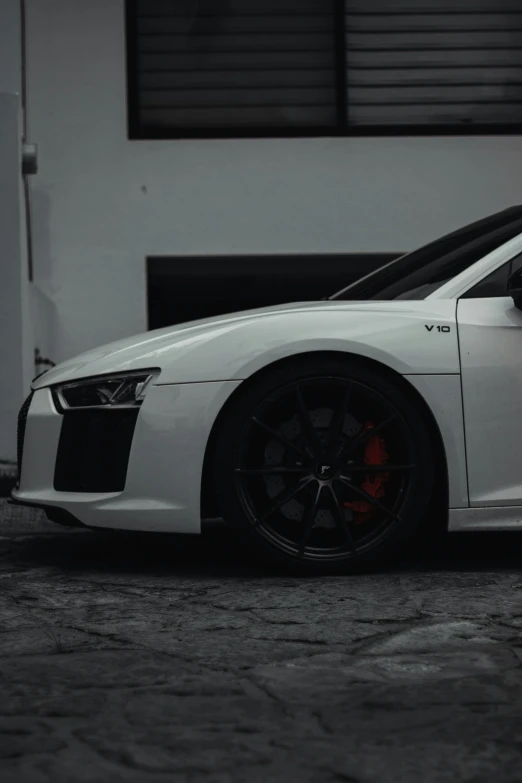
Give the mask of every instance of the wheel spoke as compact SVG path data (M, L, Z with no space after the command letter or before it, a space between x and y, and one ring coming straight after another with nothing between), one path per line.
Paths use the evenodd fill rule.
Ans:
M298 554L300 558L304 558L304 552L314 526L320 499L323 490L323 486L318 482L315 493L315 497L311 505L306 509L304 517L304 526L302 536L299 545Z
M356 545L344 514L344 511L340 504L333 485L330 485L330 495L334 512L334 519L336 525L344 535L349 545L352 552L357 553Z
M273 466L271 467L265 467L249 469L250 468L236 468L235 472L241 475L291 475L306 474L310 472L308 468L287 468L283 466Z
M349 471L360 472L377 473L398 472L402 471L404 472L414 470L416 466L415 464L396 465L394 464L390 465L386 464L380 465L349 464L343 466Z
M298 481L298 484L280 493L268 510L263 513L254 520L254 524L256 527L263 523L264 521L282 506L297 496L312 479L308 477L307 479Z
M274 438L280 441L284 445L296 452L302 457L308 459L309 457L308 453L296 444L291 441L281 434L281 433L262 422L256 417L252 417L251 421L264 430Z
M298 404L298 413L303 431L309 443L309 447L307 449L309 456L317 458L319 457L322 450L318 434L311 419L310 414L305 402L300 385L298 382L295 387Z
M344 390L340 404L333 414L330 426L328 442L329 449L333 449L336 442L341 436L345 418L352 393L352 384L349 384Z
M399 519L398 515L383 505L378 500L361 488L357 486L348 478L342 475L338 477L340 481L347 486L357 494L365 499L366 501L385 514L395 520Z

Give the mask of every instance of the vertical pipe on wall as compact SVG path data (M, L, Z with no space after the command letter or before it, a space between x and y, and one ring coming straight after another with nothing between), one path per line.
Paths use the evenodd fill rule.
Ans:
M26 35L26 15L25 0L20 0L20 24L21 46L21 98L22 116L23 142L27 142L28 132L27 81ZM27 260L28 278L32 283L34 275L33 243L32 232L30 190L28 175L24 173L23 182L23 196L25 211L25 229L27 248Z

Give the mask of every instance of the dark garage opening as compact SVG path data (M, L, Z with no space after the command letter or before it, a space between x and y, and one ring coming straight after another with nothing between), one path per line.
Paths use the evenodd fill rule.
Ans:
M350 254L243 256L174 256L148 257L147 266L148 328L153 329L193 320L242 310L292 302L320 300L395 258L400 253L382 253L378 254Z

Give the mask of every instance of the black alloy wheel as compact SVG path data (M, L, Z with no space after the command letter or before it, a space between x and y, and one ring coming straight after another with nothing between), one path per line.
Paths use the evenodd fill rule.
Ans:
M291 564L303 571L347 571L376 566L399 551L421 523L429 503L433 487L432 444L422 409L406 389L383 373L343 359L327 358L278 367L250 387L230 410L218 444L216 467L216 489L225 518L241 531L249 546L266 559Z

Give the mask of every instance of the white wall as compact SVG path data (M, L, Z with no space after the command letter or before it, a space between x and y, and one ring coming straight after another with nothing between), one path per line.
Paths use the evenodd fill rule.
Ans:
M22 159L21 67L20 0L0 0L0 239L1 243L0 260L0 461L16 459L16 431L18 411L28 393L33 370L31 322L29 311L29 288L25 232L25 215L22 197Z
M29 287L25 246L21 167L21 116L19 96L13 93L0 93L0 237L1 241L0 264L0 462L14 460L16 456L16 437L17 415L24 399L28 395L33 366L29 308Z
M194 254L347 251L390 252L407 250L469 221L522 200L522 137L171 141L127 141L123 0L27 0L29 135L39 146L39 174L31 179L36 282L47 298L46 343L40 348L59 361L93 345L146 329L145 255L155 254Z

